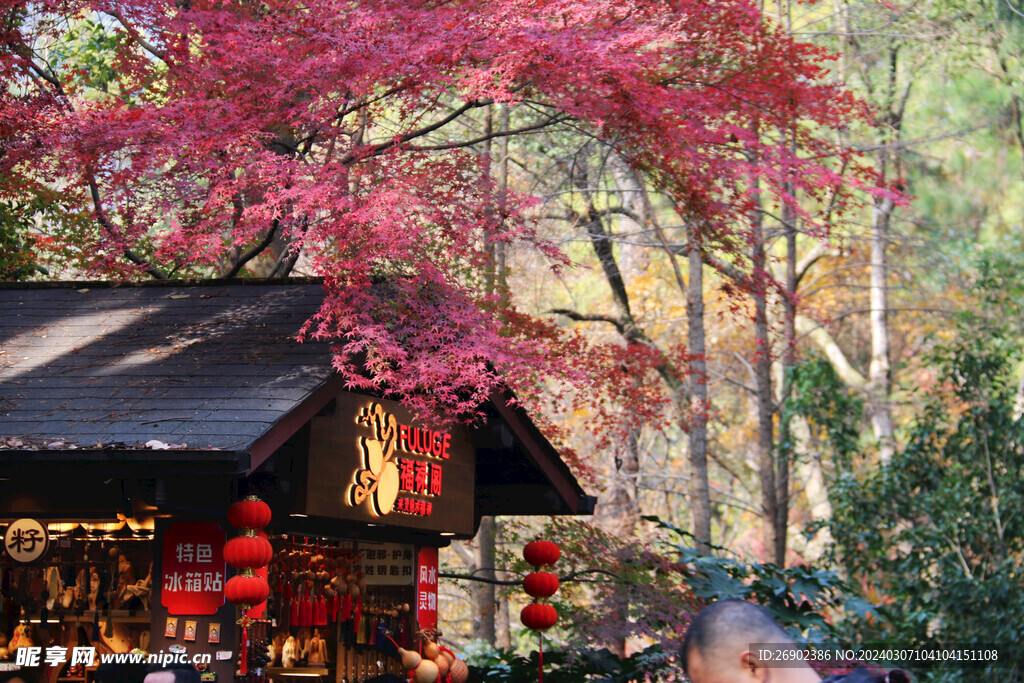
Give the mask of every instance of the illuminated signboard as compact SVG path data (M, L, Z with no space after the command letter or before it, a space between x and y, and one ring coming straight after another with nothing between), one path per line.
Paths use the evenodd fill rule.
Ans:
M397 403L354 394L342 394L338 398L332 414L313 419L304 513L313 515L351 519L425 530L472 534L474 525L475 467L474 449L463 429L456 427L443 431L416 423L408 412Z
M9 557L16 562L25 564L34 562L43 557L49 547L49 535L46 526L34 519L23 518L12 522L8 527L4 536L4 545Z

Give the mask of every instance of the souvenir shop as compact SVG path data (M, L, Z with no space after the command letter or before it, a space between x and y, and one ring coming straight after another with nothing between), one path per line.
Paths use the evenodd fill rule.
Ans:
M32 681L92 681L102 657L129 672L146 668L116 654L197 667L205 680L363 682L389 673L418 680L464 680L464 664L436 638L438 550L456 539L472 538L483 515L592 513L594 504L526 413L507 395L496 394L483 408L488 419L472 427L423 425L396 402L346 391L331 369L328 345L295 343L294 332L314 311L322 293L316 281L197 283L114 287L103 283L0 287L0 464L0 524L5 546L0 570L0 670L16 669Z

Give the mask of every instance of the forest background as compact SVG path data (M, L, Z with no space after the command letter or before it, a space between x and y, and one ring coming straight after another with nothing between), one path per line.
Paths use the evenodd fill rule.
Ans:
M1016 642L1024 621L1024 432L1024 375L1020 370L1022 222L1024 218L1024 10L1011 0L968 0L669 3L491 3L363 3L332 6L339 26L311 25L282 3L155 3L29 3L4 0L0 268L4 279L325 276L331 303L305 333L344 339L338 368L361 386L388 386L426 416L463 414L504 377L545 424L600 505L590 520L484 519L478 538L447 550L441 628L487 680L529 680L536 642L519 626L523 542L545 536L562 544L559 627L550 632L552 680L672 680L680 674L673 654L693 612L708 600L731 595L758 600L800 637L814 641L995 644ZM1024 678L1024 655L1004 649L1000 681ZM962 680L963 670L919 670L924 680ZM472 345L436 333L439 320L474 338ZM369 352L371 378L345 363ZM441 398L421 396L423 385L447 387ZM390 52L363 55L371 38ZM332 72L322 55L344 55ZM519 40L533 53L505 52Z

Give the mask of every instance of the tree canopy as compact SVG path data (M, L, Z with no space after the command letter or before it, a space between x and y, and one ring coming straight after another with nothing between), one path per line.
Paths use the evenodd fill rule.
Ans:
M4 0L2 4L3 78L1 200L61 193L46 227L74 274L114 277L236 276L263 259L265 274L287 275L300 261L327 281L328 297L306 335L339 339L336 363L353 388L375 388L418 405L467 414L503 380L525 387L539 372L566 371L545 340L545 328L513 313L485 276L493 245L516 242L540 251L557 268L566 256L540 237L523 212L533 201L498 186L481 149L488 141L557 127L613 150L670 196L705 239L733 254L746 238L743 228L766 195L823 229L854 188L872 180L834 134L865 111L846 91L824 79L826 52L765 23L753 2L510 0L473 1L237 2L175 0L45 1ZM513 127L497 130L473 114L493 103L513 103L527 115Z

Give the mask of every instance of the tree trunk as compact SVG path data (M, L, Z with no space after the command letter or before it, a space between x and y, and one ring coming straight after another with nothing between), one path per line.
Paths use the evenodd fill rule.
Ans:
M473 582L472 590L474 607L472 638L485 640L492 646L496 644L496 614L497 604L495 583ZM497 579L494 571L496 552L495 534L496 526L494 517L486 516L482 518L478 532L474 540L475 551L474 556L478 576L484 579Z
M473 637L485 640L494 646L498 639L497 612L499 607L495 584L476 582L472 591L474 604ZM496 542L501 524L493 517L484 516L475 539L475 563L481 577L487 579L496 579ZM500 158L494 163L491 139L485 143L484 152L491 160L496 178L496 191L498 195L498 222L503 221L508 180L508 136L503 136L498 146ZM505 243L492 238L488 245L490 260L488 275L490 290L504 297L507 292L507 264ZM508 105L499 105L499 130L507 133L509 122ZM489 136L493 125L493 105L489 105L486 112L485 131ZM504 638L507 644L509 638L506 618Z
M779 433L776 454L776 505L774 523L774 544L773 553L776 564L780 567L785 566L785 559L790 501L790 465L794 450L791 426L792 414L787 408L793 392L793 377L796 361L796 302L798 281L797 270L797 240L796 217L788 204L782 207L782 219L786 245L786 269L783 302L783 344L781 356L782 377L779 394Z
M697 549L700 554L710 554L711 529L710 524L710 505L707 464L707 423L708 405L705 331L704 327L703 262L695 226L691 225L689 231L688 272L688 283L686 289L688 340L690 363L690 395L691 415L689 436L690 496L692 527Z
M610 479L608 486L597 507L594 522L597 527L618 538L626 539L633 537L641 514L638 497L638 479L640 474L639 438L641 430L635 426L627 430L621 449L614 454L615 470Z
M886 198L876 200L872 216L870 274L870 303L871 357L868 376L868 405L873 432L879 443L880 458L883 463L889 463L895 449L894 432L889 401L890 383L889 336L887 317L888 307L887 272L888 267L886 251L888 243L889 223L894 207L893 200Z
M762 498L762 509L764 524L764 550L772 555L770 559L781 566L784 556L780 557L779 548L785 548L785 539L777 540L777 521L779 517L774 446L773 405L773 394L771 378L771 362L772 352L768 322L768 277L762 219L759 214L754 220L754 241L752 259L752 290L755 306L755 339L756 347L753 365L756 385L756 419L758 427L756 450Z
M511 645L511 625L507 590L503 589L498 591L498 602L495 622L496 646L502 649L509 649ZM500 519L495 519L496 527L495 534L496 558L497 552L505 542L505 525ZM502 565L499 569L505 569Z
M507 200L509 173L509 135L502 135L498 144L497 176L496 181L499 198L499 209L503 222L507 217ZM494 244L495 285L502 292L507 291L508 279L507 242L499 241ZM506 103L498 104L500 132L505 133L509 132L510 114L509 105Z

